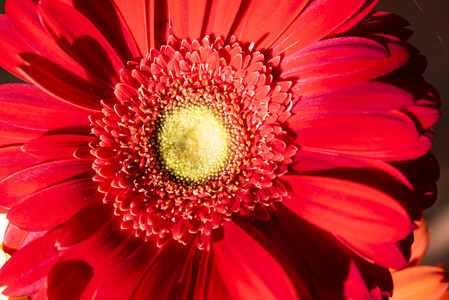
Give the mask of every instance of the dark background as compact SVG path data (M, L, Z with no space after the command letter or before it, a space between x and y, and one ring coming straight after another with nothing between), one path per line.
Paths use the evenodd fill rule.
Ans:
M443 262L449 265L449 139L449 51L449 0L381 0L376 10L388 11L397 13L409 20L411 29L415 32L410 42L418 48L428 59L428 66L425 76L428 82L435 86L440 92L443 105L441 119L435 127L437 137L433 150L441 165L441 178L439 182L439 201L430 209L426 213L432 236L429 251L425 263L436 264ZM15 82L19 80L0 68L0 83ZM4 6L5 0L0 0L0 13L4 13Z

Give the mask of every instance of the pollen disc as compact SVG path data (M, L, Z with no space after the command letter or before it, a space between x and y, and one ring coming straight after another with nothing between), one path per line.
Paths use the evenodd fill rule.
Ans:
M176 108L165 116L157 134L157 142L159 155L163 168L171 175L179 181L190 183L196 183L203 182L215 177L225 169L230 156L231 138L225 123L220 118L216 113L205 107L199 106L188 106Z

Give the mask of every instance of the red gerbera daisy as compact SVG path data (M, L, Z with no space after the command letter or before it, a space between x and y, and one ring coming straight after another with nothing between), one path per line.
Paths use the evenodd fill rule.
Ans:
M177 1L53 0L8 0L1 24L0 64L30 84L11 84L0 86L2 193L0 200L10 222L4 242L7 251L14 254L0 271L0 284L8 286L4 293L13 297L30 295L34 299L349 299L381 298L392 294L392 280L388 268L398 269L407 265L413 228L423 209L435 201L434 184L438 166L429 152L432 134L431 127L439 117L438 95L421 77L425 60L405 40L411 35L403 18L387 13L370 13L377 0L224 1L220 0Z

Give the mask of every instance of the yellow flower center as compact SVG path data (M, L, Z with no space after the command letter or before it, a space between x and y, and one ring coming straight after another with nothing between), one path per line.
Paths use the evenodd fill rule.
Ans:
M200 106L185 106L183 107L175 108L172 112L166 115L157 134L157 140L159 153L161 162L166 171L179 180L189 183L196 183L203 182L218 177L218 174L224 170L230 155L231 138L227 127L217 115L217 114L207 108Z

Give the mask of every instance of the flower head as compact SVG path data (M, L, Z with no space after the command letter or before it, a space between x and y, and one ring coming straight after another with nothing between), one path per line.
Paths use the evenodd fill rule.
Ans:
M5 251L14 254L0 271L0 285L6 285L5 295L55 299L255 299L351 299L380 298L390 295L393 287L389 268L400 269L407 265L414 222L435 199L433 186L438 168L431 153L432 126L440 116L438 94L422 79L422 56L405 41L409 35L404 19L388 13L369 13L378 1L220 1L102 1L8 0L5 14L0 17L0 35L5 45L0 51L0 65L29 83L0 86L1 161L5 167L0 186L3 196L0 200L10 222L5 239Z

